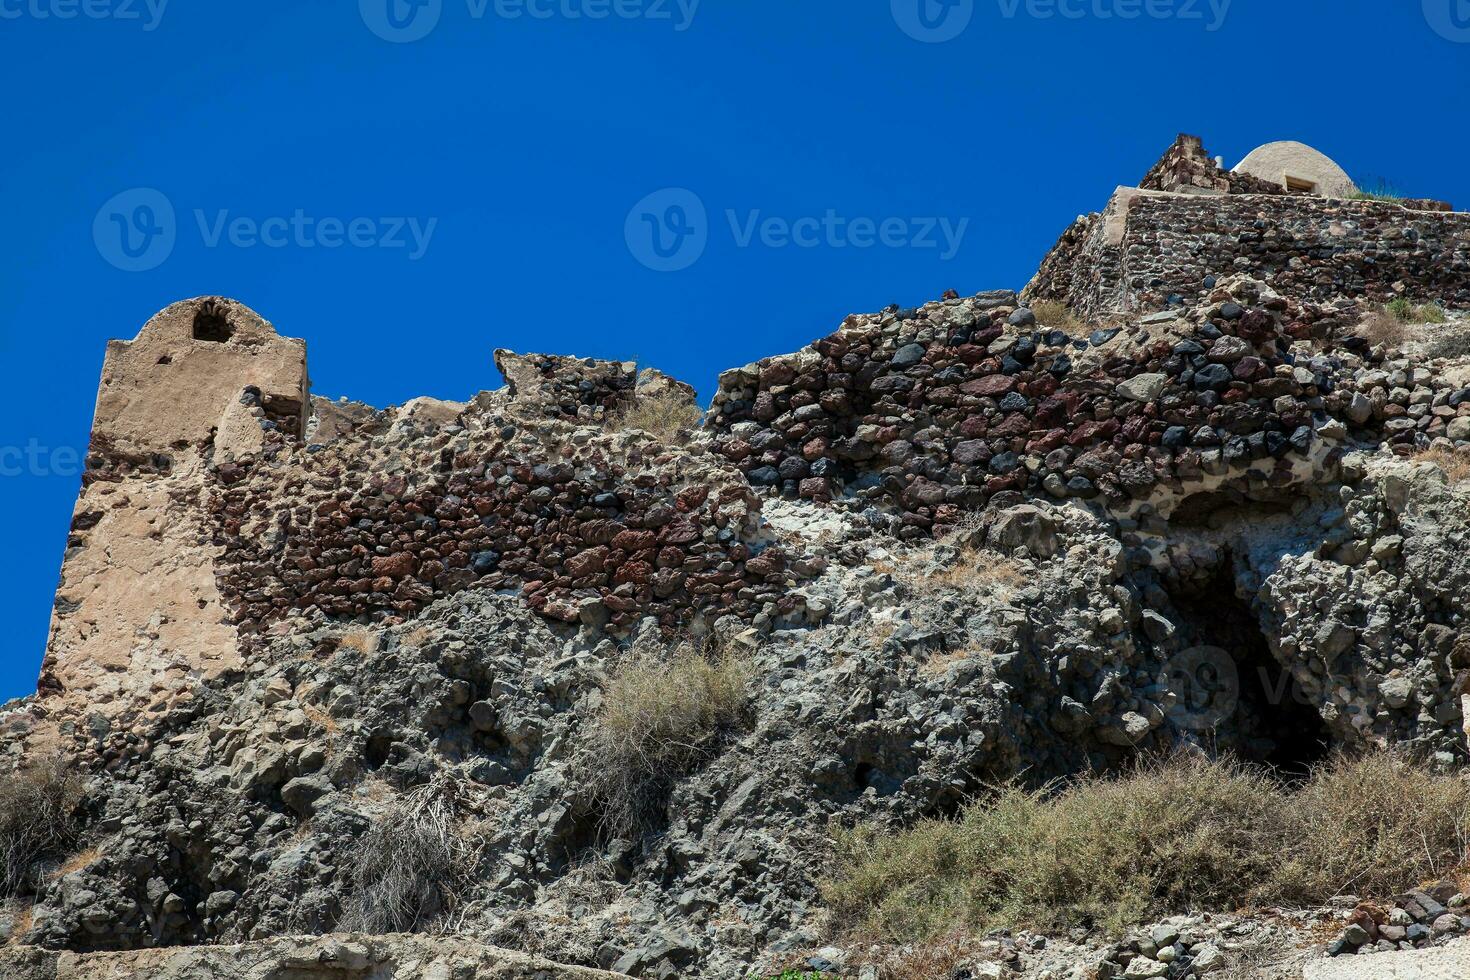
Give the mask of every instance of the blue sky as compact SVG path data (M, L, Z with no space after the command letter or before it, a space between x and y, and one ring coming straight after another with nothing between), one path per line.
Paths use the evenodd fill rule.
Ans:
M0 176L6 256L0 267L0 512L6 514L0 700L34 689L106 339L131 337L151 314L176 299L211 293L236 297L308 345L315 391L387 405L421 394L460 399L501 384L490 357L495 347L641 359L695 383L707 398L718 370L794 348L833 329L847 313L1024 283L1069 220L1101 205L1115 184L1135 182L1181 130L1199 134L1232 164L1258 143L1293 137L1319 146L1356 176L1470 206L1464 109L1470 77L1470 2L1452 0L924 0L732 0L391 0L213 0L0 0L0 79L6 94Z

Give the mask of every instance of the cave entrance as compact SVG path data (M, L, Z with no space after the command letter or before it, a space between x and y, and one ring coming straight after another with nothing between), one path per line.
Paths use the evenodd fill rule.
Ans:
M1187 663L1194 682L1215 689L1208 714L1195 713L1199 731L1220 752L1232 752L1247 761L1265 765L1287 779L1303 778L1314 764L1324 760L1331 749L1331 735L1312 698L1276 660L1249 601L1238 594L1232 558L1227 551L1208 576L1175 586L1171 594L1183 635L1181 650L1206 651Z

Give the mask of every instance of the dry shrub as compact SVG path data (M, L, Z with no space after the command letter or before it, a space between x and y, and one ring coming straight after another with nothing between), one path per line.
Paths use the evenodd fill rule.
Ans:
M78 852L51 870L46 876L48 881L54 881L74 872L84 869L96 862L103 856L100 848L92 847Z
M1031 303L1030 308L1040 325L1047 328L1061 330L1071 336L1087 331L1086 325L1076 317L1065 304L1054 300L1039 300Z
M752 670L749 660L733 654L715 655L684 646L668 660L637 658L620 666L605 685L602 706L590 733L591 759L588 776L601 809L603 830L615 836L634 836L655 823L674 781L711 757L721 735L738 726L748 700L747 686Z
M1456 329L1437 332L1429 342L1426 354L1430 358L1441 358L1452 359L1470 356L1470 330L1465 329L1458 324Z
M895 948L878 948L868 955L856 957L855 964L862 966L872 966L881 980L913 980L917 978L941 978L973 975L964 970L975 962L975 945L973 939L960 934L951 934L928 939L922 942Z
M1358 324L1357 333L1375 346L1384 345L1391 347L1403 346L1409 336L1404 321L1384 310L1375 310L1366 314Z
M639 395L631 406L618 417L617 424L622 429L641 430L663 443L671 445L681 444L689 431L698 426L703 416L698 406L677 392L671 391L662 393Z
M1278 869L1268 891L1274 899L1312 903L1343 893L1381 898L1461 869L1470 839L1470 782L1460 777L1436 775L1398 756L1374 755L1352 760L1343 759L1318 770L1286 808L1283 831L1276 843L1288 845L1277 855Z
M1013 591L1025 584L1026 576L1023 567L1014 560L996 553L967 546L961 550L953 565L941 571L912 577L908 584L916 591L926 593L947 590L973 591L993 586L1003 591Z
M25 893L35 886L45 863L71 851L81 838L80 807L85 795L84 780L57 756L48 758L0 782L0 898Z
M978 643L972 642L958 649L943 651L937 651L929 655L920 668L921 675L932 677L944 675L955 665L969 661L989 657L993 651Z
M1457 484L1470 478L1470 453L1446 449L1436 448L1423 451L1414 456L1415 461L1432 463L1442 471L1450 484Z
M477 849L462 831L460 818L463 788L451 778L443 777L407 793L377 817L357 845L350 869L350 888L338 928L342 931L376 934L422 932L430 930L456 907L460 896L473 877Z
M925 941L962 927L975 931L1014 926L1051 930L1093 925L1113 933L1154 918L1201 909L1231 909L1263 902L1321 903L1348 887L1360 895L1386 895L1453 870L1462 859L1470 816L1470 783L1460 777L1428 774L1397 758L1377 755L1326 764L1298 790L1285 789L1263 770L1232 762L1180 757L1141 766L1117 778L1090 778L1039 792L1006 786L953 821L926 821L894 834L863 827L838 838L838 871L822 888L839 921L855 933L887 942Z

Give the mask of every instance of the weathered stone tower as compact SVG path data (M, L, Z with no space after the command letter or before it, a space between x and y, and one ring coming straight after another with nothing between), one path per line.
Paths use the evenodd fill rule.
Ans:
M213 551L199 506L210 461L257 451L271 427L299 434L305 423L309 388L304 341L278 336L270 324L242 304L220 298L198 298L173 304L148 321L133 341L111 341L106 352L83 485L74 513L39 686L42 693L84 692L91 710L106 712L138 698L165 701L191 681L229 667L234 662L235 632L226 621L215 579Z

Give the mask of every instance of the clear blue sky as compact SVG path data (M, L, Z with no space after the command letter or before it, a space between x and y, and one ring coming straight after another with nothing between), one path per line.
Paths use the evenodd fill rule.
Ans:
M1023 283L1068 221L1142 175L1180 130L1199 134L1232 164L1257 143L1292 137L1320 146L1358 177L1385 177L1404 192L1470 204L1465 107L1470 84L1470 2L1448 0L1232 0L1086 0L882 0L701 0L545 0L347 0L253 0L0 0L0 77L6 96L0 166L6 258L0 269L0 505L6 518L0 699L32 690L78 480L72 454L85 446L105 340L128 336L169 301L207 293L235 296L308 345L315 391L387 405L421 394L460 399L501 383L490 358L495 347L644 359L709 391L718 370L794 348L834 328L846 313Z

